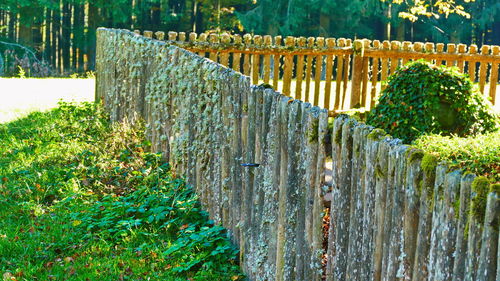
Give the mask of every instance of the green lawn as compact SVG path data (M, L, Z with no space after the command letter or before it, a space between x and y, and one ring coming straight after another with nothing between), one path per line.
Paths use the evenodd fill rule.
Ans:
M79 105L64 104L45 113L35 112L11 122L0 124L0 273L4 280L239 280L243 278L237 264L237 250L231 243L222 227L213 224L202 210L195 194L182 180L172 175L168 165L160 160L160 155L148 153L149 145L144 139L142 127L125 123L110 125L104 113L91 103Z

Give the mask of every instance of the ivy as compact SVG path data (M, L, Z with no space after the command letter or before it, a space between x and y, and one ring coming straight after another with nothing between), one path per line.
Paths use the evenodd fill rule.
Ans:
M441 66L436 66L428 62L420 60L408 64L398 69L388 80L387 87L382 93L377 105L370 113L367 120L369 124L387 131L395 137L402 139L405 143L410 143L424 134L435 134L464 136L480 134L494 131L498 128L499 118L493 111L490 104L480 93L470 80L466 74L460 73L458 69Z

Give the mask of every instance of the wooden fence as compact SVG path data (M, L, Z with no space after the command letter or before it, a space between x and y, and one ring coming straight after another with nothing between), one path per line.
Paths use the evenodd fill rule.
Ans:
M458 171L449 171L446 166L438 163L435 158L385 135L383 131L342 116L334 121L332 146L333 172L333 191L331 205L327 276L327 280L499 280L498 264L500 255L498 230L500 211L499 185L492 185L490 193L487 179Z
M271 89L251 85L249 77L163 41L153 40L125 30L98 29L96 98L103 101L113 120L144 118L154 150L163 152L178 174L183 175L196 190L204 207L215 221L226 227L234 241L239 245L241 266L251 280L498 280L500 256L498 228L500 215L499 185L490 185L486 179L449 170L430 156L388 137L382 132L341 115L335 119L330 145L328 139L328 111L280 94ZM333 155L333 180L328 241L324 241L322 232L323 206L322 190L327 186L325 179L325 156L329 149ZM322 268L322 255L326 252L327 266Z
M327 130L328 111L294 100L268 89L252 86L248 78L180 48L122 31L99 29L98 34L97 65L98 77L97 97L103 100L113 119L132 118L137 114L147 120L148 132L155 150L164 152L179 175L185 176L188 183L195 187L203 206L210 214L212 219L228 229L235 242L240 245L241 263L245 271L252 280L319 280L321 275L322 231L322 200L320 196L325 149L323 141ZM259 167L243 166L247 163L258 163Z
M335 111L340 111L360 107L367 109L373 107L376 99L384 87L381 82L394 72L398 66L411 60L420 59L430 60L438 65L457 66L460 70L469 74L473 81L478 82L480 91L495 104L499 103L496 98L497 85L499 81L500 46L482 46L479 53L477 45L453 44L442 44L412 42L359 40L312 37L291 37L251 35L205 34L168 32L167 36L162 32L155 32L154 37L160 40L166 39L178 46L194 52L251 77L252 83L257 85L263 83L269 84L286 95ZM152 37L154 32L146 31L144 35Z

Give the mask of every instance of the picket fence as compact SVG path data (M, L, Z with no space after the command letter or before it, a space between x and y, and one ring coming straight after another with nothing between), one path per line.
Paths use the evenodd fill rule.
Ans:
M500 46L482 46L479 51L477 45L453 44L432 43L367 40L369 39L356 40L316 37L293 37L250 35L203 33L198 35L197 33L169 32L166 37L164 32L154 32L154 38L161 40L168 39L170 43L196 53L251 77L253 85L263 83L272 84L273 88L288 96L337 112L357 108L369 109L373 107L376 99L385 86L381 83L401 65L411 60L424 59L431 61L437 65L455 66L470 76L473 81L478 82L479 90L495 104L499 103L496 92L499 81ZM145 36L153 37L153 31L144 31Z
M162 152L179 175L183 175L196 190L202 204L213 220L228 229L228 234L240 248L240 264L250 280L498 280L500 256L498 228L500 215L499 185L490 185L487 179L449 170L432 157L387 136L383 132L342 115L336 118L332 129L328 130L328 110L285 96L267 87L251 85L250 77L164 41L156 40L129 31L100 28L97 33L97 69L96 98L103 102L113 121L140 118L146 120L148 137L155 151ZM325 214L323 195L329 188L332 195L329 210L329 234L325 240L322 225ZM333 183L331 187L325 180L325 161L330 151L333 163Z

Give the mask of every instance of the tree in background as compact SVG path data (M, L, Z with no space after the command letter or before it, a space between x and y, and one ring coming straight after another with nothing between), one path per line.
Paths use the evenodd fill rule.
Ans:
M119 28L161 31L174 30L188 32L195 31L199 33L203 31L241 33L246 32L258 34L358 38L366 38L384 40L399 40L486 44L500 44L500 2L496 0L476 0L472 3L465 0L378 0L112 0L1 0L0 5L0 41L28 46L42 60L50 63L55 71L61 73L94 69L95 49L95 29L100 26ZM26 54L24 50L0 43L0 54L4 54L7 49L21 57Z

